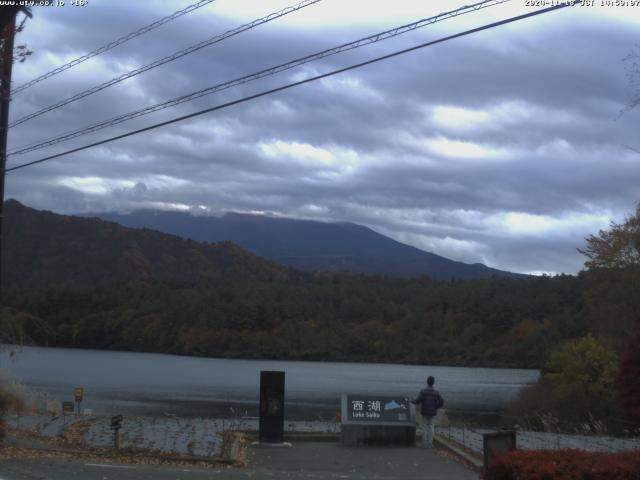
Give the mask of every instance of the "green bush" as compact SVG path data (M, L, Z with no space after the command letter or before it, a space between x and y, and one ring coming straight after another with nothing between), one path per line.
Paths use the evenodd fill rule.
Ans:
M505 413L505 423L517 423L524 427L538 430L555 431L559 430L574 431L580 426L605 425L609 420L624 415L615 399L614 381L616 377L617 363L616 355L601 342L589 335L583 338L568 341L550 354L541 372L541 377L538 383L523 390Z
M549 383L552 397L558 414L567 420L582 421L594 418L603 419L613 414L615 393L614 384L617 368L617 359L615 353L590 335L583 338L566 342L559 348L551 353L542 371L542 378Z

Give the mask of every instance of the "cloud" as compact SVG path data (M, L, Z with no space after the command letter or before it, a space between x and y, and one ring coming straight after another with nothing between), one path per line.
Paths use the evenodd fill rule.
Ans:
M585 236L607 226L609 218L620 221L639 201L640 155L623 145L637 145L637 109L618 117L632 93L621 62L637 41L638 13L634 11L622 16L584 8L565 10L469 36L149 132L10 173L7 177L7 194L32 206L66 213L140 208L189 209L201 213L227 210L268 212L285 216L362 223L396 239L457 260L522 272L577 272L584 261L576 251ZM296 14L255 29L117 85L10 130L11 149L210 86L454 7L450 2L401 2L392 9L383 2L367 2L367 8L343 12L344 22L335 22L337 2L328 0ZM243 12L221 0L16 95L10 107L13 120L137 67L210 37L287 4L274 0ZM83 9L38 9L19 39L35 52L26 62L13 68L16 85L182 7L180 2L115 2L107 6L93 4ZM11 166L233 100L518 13L512 4L447 21L380 44L352 51L109 128L66 143L8 160Z

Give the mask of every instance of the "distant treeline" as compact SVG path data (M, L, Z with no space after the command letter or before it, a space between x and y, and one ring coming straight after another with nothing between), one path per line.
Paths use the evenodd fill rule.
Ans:
M4 294L3 328L39 345L143 351L219 357L381 362L512 367L541 367L550 351L566 340L591 332L619 352L638 321L640 309L640 273L636 267L616 270L593 269L575 276L504 278L458 282L438 282L425 278L409 280L367 276L334 274L268 279L228 276L194 282L137 281L93 288L52 288L33 290L12 290Z

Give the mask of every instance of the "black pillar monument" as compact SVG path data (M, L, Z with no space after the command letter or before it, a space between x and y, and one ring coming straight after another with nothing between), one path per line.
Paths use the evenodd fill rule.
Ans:
M279 371L260 371L260 394L259 443L278 444L283 443L284 423L284 402L285 372Z

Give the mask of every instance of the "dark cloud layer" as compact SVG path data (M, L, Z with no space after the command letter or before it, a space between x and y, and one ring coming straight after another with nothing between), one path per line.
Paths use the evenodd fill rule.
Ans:
M572 9L466 37L167 127L11 173L7 178L7 195L34 207L66 212L151 208L252 211L332 221L354 221L403 241L451 258L521 272L577 272L584 261L574 248L583 244L583 237L606 226L610 218L621 220L640 199L640 155L624 145L638 147L637 128L640 112L634 110L618 116L633 94L621 62L637 42L640 8L617 13ZM44 115L11 130L9 150L194 91L395 26L382 21L384 2L374 2L351 28L340 21L314 21L312 9L303 16L278 20L126 81L59 110ZM184 6L181 2L95 2L83 9L38 9L19 40L35 51L26 63L15 65L14 84L18 85L69 60ZM13 120L252 19L225 17L230 0L219 1L14 96ZM334 57L203 98L40 151L9 159L10 166L225 102L411 46L525 10L513 7L509 12L493 8ZM331 14L330 0L313 7L319 19ZM400 2L395 11L418 9L415 2ZM270 2L274 11L287 4Z

